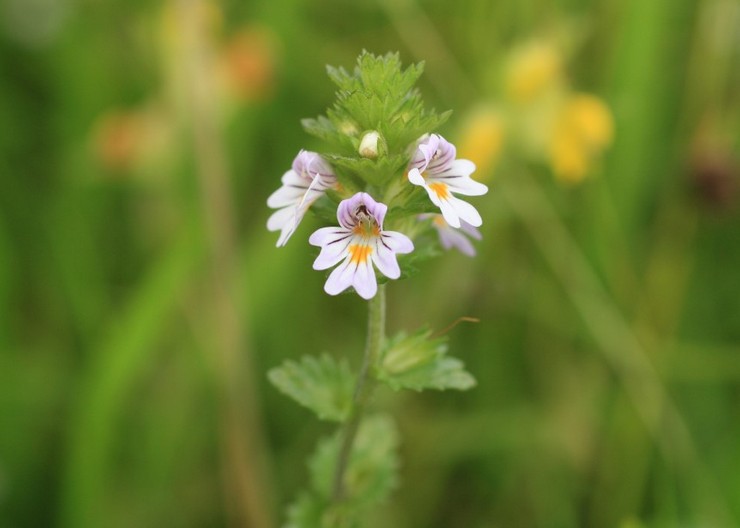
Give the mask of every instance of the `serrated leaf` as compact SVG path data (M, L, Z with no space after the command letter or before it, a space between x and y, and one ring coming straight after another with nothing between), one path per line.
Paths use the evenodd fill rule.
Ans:
M392 420L385 416L379 415L365 418L360 424L345 473L345 503L355 510L371 506L385 499L397 483L398 456L397 451L399 441L398 432ZM342 439L340 433L320 442L316 452L310 459L309 464L313 489L320 497L328 499L332 494L337 461Z
M300 362L289 360L279 367L273 369L268 372L268 378L280 391L289 396L299 403L315 412L320 419L342 422L346 420L350 412L354 386L354 381L348 363L344 361L338 362L326 354L320 357L304 356Z
M408 389L420 391L426 389L444 390L448 389L467 390L476 385L475 378L464 369L464 364L458 359L447 356L447 341L445 337L431 338L432 330L424 328L410 335L402 332L389 341L384 348L376 373L378 379L386 383L395 390Z

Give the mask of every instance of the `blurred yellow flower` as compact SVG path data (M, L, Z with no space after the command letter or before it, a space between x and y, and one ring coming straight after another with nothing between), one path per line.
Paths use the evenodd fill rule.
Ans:
M576 94L569 97L564 103L554 123L549 149L549 156L553 171L559 180L568 183L578 183L586 176L594 161L611 142L613 137L613 118L608 106L600 99L592 95L584 94Z
M493 169L501 154L505 131L503 119L498 111L491 107L482 106L472 110L464 121L459 134L458 153L460 157L471 160L477 167L477 176L480 181L490 178Z
M523 46L512 53L505 71L505 89L507 97L517 103L528 103L552 87L560 83L562 79L562 56L554 46L539 42L533 42Z

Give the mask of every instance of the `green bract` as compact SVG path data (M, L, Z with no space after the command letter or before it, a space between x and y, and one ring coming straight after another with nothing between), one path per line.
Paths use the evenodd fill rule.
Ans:
M402 332L388 341L377 367L377 378L396 390L403 389L421 390L426 389L444 390L449 389L466 390L472 388L476 383L472 375L465 371L463 361L447 356L447 337L431 338L432 330L422 329L410 335Z

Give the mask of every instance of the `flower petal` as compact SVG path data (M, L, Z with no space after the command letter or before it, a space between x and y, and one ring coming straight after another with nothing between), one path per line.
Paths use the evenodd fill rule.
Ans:
M288 224L295 224L295 218L296 208L292 205L287 206L274 212L269 218L267 222L267 229L270 231L275 231L283 229Z
M351 260L348 256L345 261L332 271L327 280L324 287L325 292L331 295L337 295L352 285L357 264L351 262Z
M399 232L391 231L384 231L380 234L385 245L391 249L394 253L406 254L412 252L414 248L413 242L405 235Z
M411 183L418 186L426 186L426 183L418 168L412 168L408 173L408 178Z
M386 244L382 238L376 239L375 250L372 254L372 261L380 272L387 277L391 279L396 279L400 277L400 270L394 251Z
M460 221L458 213L456 209L450 201L453 197L451 195L445 200L438 200L437 204L440 208L440 210L446 222L451 226L456 228L460 228ZM432 197L432 193L430 191L430 197Z
M346 233L350 233L350 231L340 227L325 227L317 230L309 236L309 244L316 246L322 246L341 236Z
M457 248L462 253L471 257L475 256L476 250L468 238L461 232L450 227L443 227L438 229L441 244L446 249Z
M358 294L364 299L368 300L375 296L377 289L377 283L374 271L371 263L371 259L367 258L365 261L358 264L354 275L352 284Z
M267 203L268 207L273 208L278 208L290 205L295 205L302 199L308 188L310 182L300 178L294 171L288 171L282 178L283 185L269 196Z
M335 265L348 255L348 248L353 239L352 233L343 230L341 233L328 235L326 240L328 240L323 246L321 251L313 263L313 268L317 270L322 270L327 269Z
M455 215L472 226L477 227L482 226L482 219L476 208L468 203L454 196L450 196L447 201L455 212ZM458 225L454 225L448 222L455 227L461 227L458 220ZM444 220L448 220L446 216Z
M473 238L477 240L482 240L482 235L478 229L464 221L461 221L461 229L468 235Z

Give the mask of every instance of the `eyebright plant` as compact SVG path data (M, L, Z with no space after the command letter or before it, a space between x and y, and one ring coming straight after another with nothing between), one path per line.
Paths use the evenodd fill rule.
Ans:
M398 54L377 56L363 51L353 72L329 66L328 75L338 87L335 103L324 116L303 121L304 129L327 144L323 153L301 150L282 179L282 186L268 198L267 205L274 210L267 223L269 231L279 231L277 246L284 246L298 231L306 212L311 211L328 224L309 236L308 243L321 249L312 265L315 270L329 270L324 289L330 296L352 290L368 302L368 325L366 346L358 374L354 377L348 361L327 355L290 360L269 372L269 379L277 388L324 419L342 424L336 434L321 441L309 461L310 485L288 509L286 528L360 528L372 507L386 498L397 482L399 437L391 417L367 412L372 394L380 383L394 390L456 389L465 391L476 384L460 360L447 355L447 339L426 328L385 338L385 282L411 276L419 262L439 254L435 239L444 250L454 248L471 257L476 253L471 239L480 240L481 217L475 207L460 197L485 195L488 187L470 178L476 167L471 161L456 158L455 146L435 132L450 114L426 110L415 85L423 69L422 63L402 69Z

